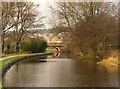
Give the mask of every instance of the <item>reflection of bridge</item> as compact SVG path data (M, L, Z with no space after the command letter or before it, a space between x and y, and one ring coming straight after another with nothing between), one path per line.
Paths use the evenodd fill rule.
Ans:
M60 48L62 47L62 43L61 42L57 43L58 42L54 43L48 43L48 47L51 47L56 49L57 51L56 57L60 52Z
M59 52L60 51L60 47L62 47L62 43L48 43L48 47L53 47Z

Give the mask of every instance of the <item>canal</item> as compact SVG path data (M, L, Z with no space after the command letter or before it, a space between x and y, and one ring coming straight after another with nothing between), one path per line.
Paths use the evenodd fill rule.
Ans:
M5 88L6 87L118 87L118 75L117 71L115 72L109 72L106 67L99 65L91 61L87 60L79 60L64 58L49 58L45 59L42 59L42 62L41 59L32 59L23 61L13 65L7 72L3 79Z

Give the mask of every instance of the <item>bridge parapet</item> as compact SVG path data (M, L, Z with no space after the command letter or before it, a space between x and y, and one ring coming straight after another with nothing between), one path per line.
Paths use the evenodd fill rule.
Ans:
M48 43L48 46L52 46L61 47L62 45L62 43Z

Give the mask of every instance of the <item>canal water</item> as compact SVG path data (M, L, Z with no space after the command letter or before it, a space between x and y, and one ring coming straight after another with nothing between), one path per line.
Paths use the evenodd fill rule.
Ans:
M3 79L4 81L4 86L7 87L118 87L118 75L117 71L115 72L111 72L105 67L97 64L91 61L85 60L79 60L64 58L51 58L49 59L41 59L43 60L39 59L26 60L18 63L13 66L8 70Z

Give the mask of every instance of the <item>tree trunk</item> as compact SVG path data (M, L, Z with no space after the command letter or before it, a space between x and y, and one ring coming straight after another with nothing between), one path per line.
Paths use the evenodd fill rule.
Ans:
M4 38L4 34L2 34L2 53L4 53L4 46L5 42Z
M16 45L16 52L19 52L20 47L19 46L19 42L17 42Z

